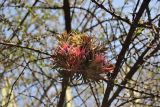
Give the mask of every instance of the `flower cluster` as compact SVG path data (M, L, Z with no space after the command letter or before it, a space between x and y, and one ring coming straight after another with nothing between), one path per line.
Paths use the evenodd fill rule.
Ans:
M57 57L58 63L60 66L61 67L64 69L69 71L70 70L76 70L80 69L81 66L80 66L82 63L84 59L85 61L85 49L80 47L75 47L71 45L70 45L67 43L63 43L59 44L59 45L56 52L58 52L55 54L59 57Z
M106 59L105 54L106 49L104 45L99 45L101 44L97 42L96 38L92 37L89 36L85 34L72 33L70 34L64 34L60 36L57 37L58 41L58 45L54 51L53 56L54 56L53 59L54 64L58 69L59 67L59 71L64 71L59 73L63 73L65 72L71 78L80 78L80 77L86 80L90 79L94 80L98 78L102 73L112 73L114 67L112 63L111 65Z

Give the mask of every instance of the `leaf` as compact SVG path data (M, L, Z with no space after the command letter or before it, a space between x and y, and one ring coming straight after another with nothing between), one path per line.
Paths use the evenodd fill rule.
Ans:
M1 93L2 93L2 107L3 105L7 104L8 101L8 98L10 96L10 101L9 101L8 107L16 107L15 97L13 92L12 93L10 93L11 92L11 85L9 79L5 78L5 81L6 83L5 83L5 86L2 88ZM11 95L10 95L11 94Z
M105 38L103 34L101 34L100 36L99 34L99 39L102 40L106 39Z
M135 36L137 36L141 35L143 30L145 29L141 28L137 28L137 30Z
M40 69L41 68L47 67L46 66L44 62L40 62L39 65Z
M154 77L155 73L154 75L154 72L151 71L147 73L149 77Z

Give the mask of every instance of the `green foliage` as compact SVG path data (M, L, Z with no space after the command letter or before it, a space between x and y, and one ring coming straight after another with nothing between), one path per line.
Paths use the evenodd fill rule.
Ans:
M141 35L144 29L140 27L138 28L137 29L135 35L136 36L137 36Z

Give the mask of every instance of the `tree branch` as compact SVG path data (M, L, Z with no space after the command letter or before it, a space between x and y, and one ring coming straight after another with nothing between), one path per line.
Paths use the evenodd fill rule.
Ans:
M149 55L148 55L144 58L144 57L147 53L152 47L147 47L147 48L141 55L138 59L137 61L126 76L125 75L124 81L121 82L121 85L125 86L127 83L127 81L131 79L132 77L136 72L141 65L144 64L145 60L143 59L147 59L146 60L148 59L159 50L160 46L160 44L158 45L157 46ZM109 106L115 98L116 98L123 88L121 87L119 87L116 91L112 97L108 102ZM150 45L153 45L155 43L157 39L155 38L151 43Z
M29 50L39 53L51 56L53 56L48 53L44 52L43 52L39 50L28 47L22 46L16 44L10 43L0 42L1 45L3 45L7 46L20 48Z
M68 32L66 33L70 33L71 29L71 20L70 11L70 7L69 0L63 0L64 5L63 6L64 13L65 19L65 30Z
M117 62L116 62L114 71L113 72L112 78L111 82L114 81L114 80L116 77L119 71L119 69L121 65L124 58L125 54L128 49L134 35L134 31L136 30L138 23L144 11L148 5L151 0L143 0L143 2L133 22L131 26L127 36L124 43L122 48L118 56ZM114 86L110 84L108 84L105 92L104 98L102 103L102 107L107 107L111 104L108 104L108 101L107 103L110 93ZM103 5L99 5L103 8L105 8L101 6ZM93 0L92 0L92 1L96 2Z
M65 23L65 29L67 32L68 33L72 32L71 31L71 20L70 11L70 7L69 0L63 0L63 7L64 11ZM61 77L63 78L62 83L62 89L59 100L57 107L63 107L65 100L66 92L69 80L69 79L68 75L64 75ZM64 71L64 74L65 74L66 71Z
M21 21L16 29L13 33L13 34L9 40L11 40L15 37L17 32L18 32L20 26L22 26L22 25L26 19L30 12L29 9L28 11L25 15L23 19ZM39 0L35 0L35 1L32 6L31 9L37 4Z

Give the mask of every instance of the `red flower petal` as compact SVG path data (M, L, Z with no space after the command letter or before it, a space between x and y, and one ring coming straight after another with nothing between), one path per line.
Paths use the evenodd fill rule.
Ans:
M98 63L104 63L105 61L105 57L103 56L105 55L99 54L95 56L95 62Z
M62 54L62 55L66 54L69 50L70 49L70 45L68 43L64 43L60 45L59 48L58 53Z
M112 73L114 68L114 66L110 64L110 65L102 67L102 71L104 72L108 72Z

